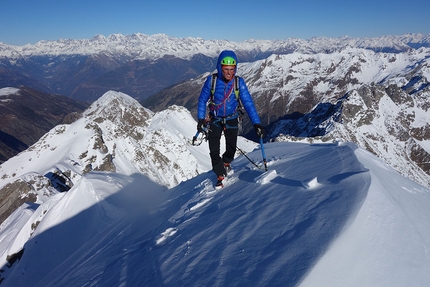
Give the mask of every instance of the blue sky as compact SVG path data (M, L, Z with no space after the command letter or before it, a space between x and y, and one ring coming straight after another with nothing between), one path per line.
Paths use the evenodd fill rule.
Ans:
M292 38L308 39L315 36L338 37L346 36L355 37L375 37L387 35L399 35L409 33L430 33L430 1L426 0L380 0L345 1L331 0L311 0L291 1L283 0L247 1L243 0L235 1L160 0L156 1L133 0L75 0L71 1L59 0L0 0L0 42L13 45L33 44L40 40L77 39L90 38L97 34L107 36L114 33L129 34L136 33L151 34L162 33L175 37L200 37L204 39L224 39L234 41L243 41L249 39L266 39L270 40Z

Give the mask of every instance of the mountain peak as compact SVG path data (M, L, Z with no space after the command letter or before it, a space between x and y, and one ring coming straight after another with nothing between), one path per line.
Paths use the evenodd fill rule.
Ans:
M121 105L124 106L131 106L140 105L138 101L126 94L121 92L111 90L105 93L97 100L90 106L90 108L94 106L107 106L112 104L116 102L116 103Z
M156 114L140 105L137 101L124 93L109 91L84 111L81 118L71 124L58 125L46 134L38 141L28 149L7 161L0 166L0 177L2 181L0 187L0 194L7 183L12 183L8 188L12 193L20 193L20 182L25 182L30 186L35 186L26 180L25 174L31 172L42 178L47 177L51 180L61 177L64 182L70 181L69 187L73 186L84 174L93 171L114 171L127 175L138 173L145 174L149 179L166 187L171 187L208 169L210 161L208 148L203 146L198 149L187 144L194 134L195 121L189 112L181 107L173 106L165 111ZM38 201L42 201L46 194L51 194L56 191L51 188L46 185L36 189L32 188L30 192L38 194ZM194 154L207 159L204 163L194 159ZM246 150L254 149L254 146L247 145ZM29 170L20 168L23 162Z
M97 100L84 112L84 116L91 118L96 122L101 123L108 119L112 123L118 124L122 126L133 126L137 125L144 126L148 125L147 121L154 113L143 107L138 101L123 93L114 91L109 91Z

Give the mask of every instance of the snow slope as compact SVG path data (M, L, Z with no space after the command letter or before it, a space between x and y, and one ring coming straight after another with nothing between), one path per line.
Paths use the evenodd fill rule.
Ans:
M401 176L376 157L351 143L319 144L287 143L281 142L264 145L269 167L268 173L257 169L242 155L233 162L234 173L229 176L224 189L216 192L213 188L214 175L209 171L167 190L139 174L129 175L107 172L92 172L83 176L69 192L60 194L45 202L30 217L46 213L31 238L25 243L23 257L10 268L3 268L1 286L425 286L430 280L430 212L430 190ZM1 247L27 241L22 234L11 235L29 216L20 218L17 211L0 227ZM257 149L247 155L261 165L261 150Z

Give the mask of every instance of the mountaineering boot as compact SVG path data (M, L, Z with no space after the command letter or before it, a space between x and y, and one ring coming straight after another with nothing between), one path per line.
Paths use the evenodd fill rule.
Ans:
M223 187L224 186L222 181L224 180L224 176L220 175L219 177L218 175L217 181L215 185L215 189L219 189Z
M232 171L232 169L230 163L224 163L224 167L227 175L228 174Z

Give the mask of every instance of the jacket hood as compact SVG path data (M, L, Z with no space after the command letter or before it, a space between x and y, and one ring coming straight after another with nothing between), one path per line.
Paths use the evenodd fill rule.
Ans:
M217 65L217 69L218 75L222 75L221 62L225 57L231 57L235 59L236 63L235 74L236 72L238 63L236 54L232 51L228 50L225 50L221 52L218 58Z

